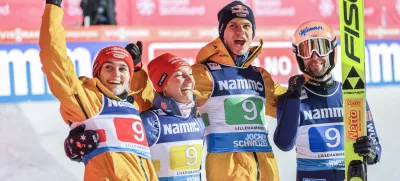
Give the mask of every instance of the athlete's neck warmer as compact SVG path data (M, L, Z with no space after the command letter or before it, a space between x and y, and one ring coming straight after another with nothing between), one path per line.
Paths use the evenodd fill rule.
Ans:
M191 113L195 113L197 111L194 100L193 102L188 104L180 103L176 102L174 99L167 97L161 94L156 92L153 100L152 107L156 109L161 109L166 113L174 116L183 117L188 117Z
M126 92L125 90L124 92L118 95L117 96L122 99L123 99L123 100L127 98L128 94L127 90Z
M310 79L307 83L307 87L308 87L314 90L327 90L335 87L336 82L334 80L332 76L326 80L321 82L313 80Z
M189 117L190 113L192 112L192 108L193 108L195 104L193 100L192 102L188 103L182 103L176 102L176 103L178 106L182 115L182 117Z
M233 60L235 65L238 67L242 67L244 62L246 62L246 61L250 54L250 49L242 55L237 55L232 52L226 45L224 42L224 44L225 46L231 56Z

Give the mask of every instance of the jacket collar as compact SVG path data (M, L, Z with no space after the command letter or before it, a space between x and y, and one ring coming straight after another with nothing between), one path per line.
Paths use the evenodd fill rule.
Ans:
M172 98L167 97L157 92L155 92L155 95L152 104L152 108L156 109L160 109L164 111L166 113L175 116L179 117L183 117L183 115L179 106L177 102ZM195 113L197 110L195 103L193 106L191 110L191 114ZM194 99L193 101L195 101Z
M335 88L336 83L333 78L332 75L331 77L324 81L317 81L310 79L307 83L307 87L309 87L316 90L326 90Z
M220 38L216 38L216 39L209 43L204 47L200 50L196 58L196 63L200 63L205 62L210 60L221 64L233 66L236 66L232 57L224 44ZM255 59L261 52L263 42L264 41L260 40L260 45L250 47L250 53L247 58L243 63L241 66L244 67L248 67Z
M108 97L115 100L121 101L122 99L116 95L115 95L110 91L101 83L99 79L95 78L89 78L84 76L80 76L82 77L79 77L79 80L83 82L83 83L92 87L96 87L99 91L107 97ZM129 96L129 93L128 94Z

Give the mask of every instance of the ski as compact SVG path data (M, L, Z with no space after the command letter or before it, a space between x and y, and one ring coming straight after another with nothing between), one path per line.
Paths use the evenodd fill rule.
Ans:
M345 153L344 160L346 174L345 176L347 181L367 181L367 170L365 158L359 156L358 154L354 153L353 144L359 136L366 136L366 112L365 83L365 64L364 60L365 52L364 25L364 0L339 0L340 20L340 40L341 50L343 93L343 110Z

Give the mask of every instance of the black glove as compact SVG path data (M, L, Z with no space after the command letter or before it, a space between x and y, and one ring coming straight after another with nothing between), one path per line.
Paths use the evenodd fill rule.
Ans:
M64 149L67 156L68 157L73 161L80 162L82 161L82 156L88 153L97 148L97 147L99 143L99 134L92 130L86 130L85 132L85 125L79 125L79 126L75 128L70 131L68 137L65 139L64 144Z
M290 77L290 78L288 82L288 89L286 93L286 95L291 97L300 98L301 96L301 92L306 81L308 81L308 76L304 74L299 74L301 75L297 75Z
M357 138L356 142L353 145L355 154L356 153L358 153L359 156L363 156L367 157L368 164L369 163L375 163L376 161L375 162L377 151L377 144L374 140L367 136L362 136L358 138Z
M46 0L46 4L53 4L57 6L61 7L61 4L62 0Z
M142 67L142 50L143 46L141 41L137 41L137 43L136 44L132 43L128 44L125 48L130 54L134 62L134 70L135 72L141 69Z

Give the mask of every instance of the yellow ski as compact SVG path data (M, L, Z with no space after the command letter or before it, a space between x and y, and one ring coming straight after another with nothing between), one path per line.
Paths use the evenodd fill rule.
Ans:
M365 65L364 58L365 54L364 25L364 0L339 0L340 16L340 34L341 56L342 65L343 97L343 109L344 115L343 119L344 123L345 159L346 180L357 181L361 180L366 181L367 177L366 161L356 153L354 153L353 144L359 136L366 136L366 117L365 80L364 71Z

